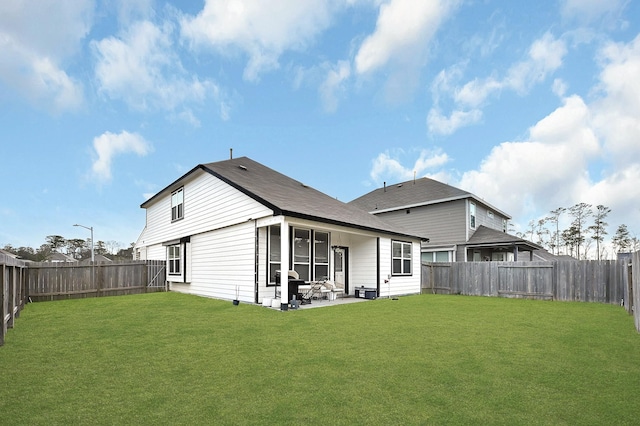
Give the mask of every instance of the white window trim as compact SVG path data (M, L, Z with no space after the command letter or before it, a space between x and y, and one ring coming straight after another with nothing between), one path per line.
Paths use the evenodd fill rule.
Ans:
M167 258L168 264L167 266L168 274L172 276L182 276L182 264L181 264L183 256L182 255L183 250L181 244L174 244L176 245L171 245L167 247ZM177 247L178 253L177 257L172 255L176 253L174 252ZM177 263L177 272L174 267Z
M470 201L469 204L469 225L470 229L476 229L477 225L477 210L476 205L475 203Z
M314 244L313 251L313 272L312 270L313 279L320 280L325 278L330 279L330 257L331 253L330 248L331 243L330 238L330 233L325 231L312 231L312 236ZM319 262L317 257L318 253L317 249L316 236L318 234L326 234L327 237L326 242L327 247L326 252L326 262ZM322 276L320 277L316 276L316 266L326 266L327 272L326 277Z
M268 259L267 282L267 286L276 286L275 278L272 282L271 277L271 271L275 266L275 270L282 270L281 259L275 260L271 260L272 244L272 239L271 230L276 228L280 229L279 236L281 238L281 225L272 225L267 228L267 237ZM280 241L278 241L278 245L280 245Z
M410 242L395 240L391 240L391 270L393 276L411 276L412 272L413 244ZM401 253L400 257L394 256L394 251L393 249L395 244L401 244ZM399 272L394 271L394 260L398 260L396 259L400 259L400 267L401 271ZM409 270L407 273L404 269L405 260L409 260ZM405 250L404 249L406 245L410 249L408 258L404 257Z
M184 218L184 187L180 187L174 191L172 191L170 199L171 203L171 222L179 221ZM174 204L174 196L180 194L181 202ZM174 208L176 209L176 213L174 218Z

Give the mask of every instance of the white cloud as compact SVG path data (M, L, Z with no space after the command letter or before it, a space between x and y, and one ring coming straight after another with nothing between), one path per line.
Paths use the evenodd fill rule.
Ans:
M563 59L567 53L566 43L561 39L554 38L550 33L546 33L539 39L533 42L528 51L527 58L512 65L501 78L494 75L483 78L476 78L460 86L455 86L455 80L459 80L463 73L462 68L459 64L454 66L451 70L444 70L439 73L432 84L432 94L434 106L429 112L427 120L430 132L437 134L452 134L460 128L479 122L482 115L481 107L485 105L491 96L504 90L510 90L522 95L528 93L534 85L544 81L548 76L562 66ZM454 106L452 113L447 117L441 111L440 100L448 96L453 100Z
M629 0L561 0L561 12L564 17L570 19L575 19L587 24L597 21L602 21L606 22L614 21L619 18Z
M438 108L432 108L429 112L427 119L427 126L430 133L442 135L449 135L453 133L458 129L464 127L480 122L482 118L482 111L478 109L474 109L466 111L460 110L452 111L448 117L443 115Z
M384 181L394 181L398 182L410 180L414 178L414 174L419 177L425 176L428 170L440 168L450 160L447 154L438 149L433 151L425 150L420 150L418 158L414 163L412 167L404 167L399 158L405 152L399 151L394 154L387 152L381 153L374 159L370 175L371 179L377 183Z
M63 61L78 51L82 40L90 30L94 9L94 2L90 0L44 0L40 1L8 1L0 2L0 81L34 104L57 113L78 108L83 102L83 86L62 68Z
M455 2L433 1L392 0L381 5L375 31L363 41L355 58L355 66L358 73L363 74L374 71L393 61L407 62L408 58L423 57L425 48L450 10L454 7Z
M121 99L134 109L145 111L150 110L178 111L176 116L185 118L188 123L200 124L187 105L201 104L209 97L219 101L220 93L216 84L209 80L200 80L196 75L189 75L183 68L174 48L172 40L173 28L168 22L160 27L148 21L140 21L130 26L121 38L111 37L91 43L97 60L95 71L100 91L113 99Z
M338 61L338 63L330 67L322 84L320 85L319 90L325 111L330 112L335 112L337 108L339 100L345 91L345 83L351 74L351 67L349 61Z
M628 44L612 43L605 46L600 53L599 58L603 67L600 77L599 91L605 95L593 104L595 126L604 139L606 148L615 163L616 167L626 167L632 162L637 162L640 157L640 78L640 34Z
M139 134L123 131L118 134L107 132L93 139L93 147L97 157L92 165L92 175L99 181L103 182L111 180L112 176L112 162L114 157L121 154L134 153L140 156L144 156L152 151L152 146Z
M466 171L455 185L464 188L514 216L514 221L523 228L530 219L542 218L557 207L569 207L580 202L608 206L613 210L608 219L611 235L619 224L624 223L633 227L640 209L638 202L640 198L640 114L640 81L636 78L640 73L640 35L628 43L607 43L597 56L602 69L590 104L578 95L564 96L562 105L532 126L525 140L502 143L492 149L476 170ZM553 89L561 96L566 90L566 83L556 79ZM396 170L406 170L398 161Z
M261 1L243 0L206 0L203 10L196 17L186 16L181 21L181 35L195 46L211 47L226 54L238 49L249 57L244 73L244 78L251 81L256 81L260 73L277 68L280 55L287 50L300 50L307 46L322 31L328 27L332 13L338 2L319 0L265 0Z
M431 40L443 22L458 5L459 1L423 1L417 2L410 0L392 0L381 4L375 30L372 34L365 38L359 48L354 60L355 71L360 75L367 75L389 66L391 72L388 76L386 88L387 98L392 100L403 97L415 87L419 79L419 71L426 59Z
M531 205L531 199L552 209L554 205L572 205L579 194L584 193L589 186L590 179L587 169L590 161L598 157L601 148L591 126L589 108L580 97L572 96L564 100L564 104L539 122L530 129L528 140L520 142L505 142L493 148L491 152L482 162L479 169L464 173L460 182L461 187L479 196L487 199L495 205L516 217L531 213L530 209L539 208L541 205Z

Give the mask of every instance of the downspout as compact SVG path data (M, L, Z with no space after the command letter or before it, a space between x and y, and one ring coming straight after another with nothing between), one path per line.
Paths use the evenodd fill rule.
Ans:
M254 279L255 283L254 292L254 303L259 304L259 285L258 281L259 273L259 237L257 225L257 220L254 220L254 236L255 242L254 251L255 255L254 257L255 261L254 270Z
M288 223L283 216L281 223L281 239L280 243L281 251L281 262L280 286L281 310L285 311L288 310L288 300L289 296L288 291L288 275L290 251L290 232Z
M377 293L376 296L380 298L380 237L377 237L376 242L377 242L376 261L376 289Z

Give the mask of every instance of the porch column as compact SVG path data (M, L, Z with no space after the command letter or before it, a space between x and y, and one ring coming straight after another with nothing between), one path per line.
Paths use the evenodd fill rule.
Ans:
M514 261L517 261L518 259L518 249L517 245L514 245L513 250L514 257Z
M287 221L283 219L280 228L281 233L280 238L281 247L280 250L281 255L280 264L280 268L281 272L280 276L281 296L281 310L288 310L288 303L289 299L288 288L289 253L290 246L289 245L289 226Z

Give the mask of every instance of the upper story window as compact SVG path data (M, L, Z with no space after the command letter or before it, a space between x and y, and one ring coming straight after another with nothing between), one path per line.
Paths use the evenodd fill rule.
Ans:
M469 204L469 208L470 218L469 216L470 224L470 228L475 229L476 227L476 207L475 203L470 202Z
M392 241L392 275L411 275L412 244L407 242Z
M503 227L503 232L505 232L506 233L508 229L507 230L508 226L508 222L507 219L503 219L502 221Z
M182 187L171 193L171 220L175 221L183 218L184 212L184 202L183 187Z

